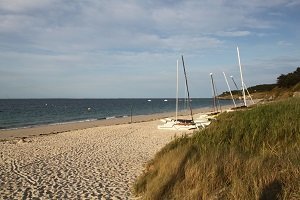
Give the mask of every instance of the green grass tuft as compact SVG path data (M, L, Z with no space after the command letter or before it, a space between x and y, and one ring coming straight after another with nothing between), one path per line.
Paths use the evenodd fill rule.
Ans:
M177 138L160 151L149 164L144 174L136 181L135 190L137 195L142 195L144 199L300 199L300 99L294 98L266 105L260 105L252 109L230 113L222 114L217 121L204 130L195 133L193 137L187 137Z

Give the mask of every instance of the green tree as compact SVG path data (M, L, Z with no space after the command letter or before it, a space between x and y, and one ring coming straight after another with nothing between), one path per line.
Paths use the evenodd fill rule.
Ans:
M279 87L283 87L288 88L293 86L300 82L300 67L298 67L294 72L286 74L287 75L281 74L277 79L277 83Z

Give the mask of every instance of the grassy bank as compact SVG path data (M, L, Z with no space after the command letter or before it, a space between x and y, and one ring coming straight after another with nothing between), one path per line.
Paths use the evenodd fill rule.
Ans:
M266 105L261 105L249 110L223 114L212 124L207 129L198 132L191 137L178 138L163 149L156 156L148 165L145 173L136 181L135 190L138 196L143 196L143 199L278 199L300 199L300 99L295 98Z
M297 84L289 88L281 88L275 85L268 85L270 86L261 85L256 86L248 88L249 91L253 99L261 99L265 101L276 100L284 99L296 96L298 96L300 92L300 83ZM229 92L225 92L218 97L221 99L231 99ZM241 94L242 95L241 91L233 91L233 96L235 99L242 98ZM259 88L262 86L265 90ZM269 90L267 89L270 88Z

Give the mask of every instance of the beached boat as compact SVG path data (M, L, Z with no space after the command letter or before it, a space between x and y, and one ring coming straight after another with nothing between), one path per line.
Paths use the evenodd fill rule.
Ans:
M201 115L193 121L196 123L197 127L202 128L204 128L208 126L209 124L210 126L211 121L209 115L205 114L201 114Z
M189 94L187 78L185 68L183 56L182 55L182 60L185 77L187 91L188 99L188 103L190 110L191 116L191 120L183 119L178 119L178 67L178 59L177 62L177 77L176 96L176 114L175 119L165 118L167 119L160 120L165 123L161 125L158 125L158 129L177 130L187 130L196 129L197 127L196 123L194 122L193 117L192 111L190 103L190 98Z
M254 104L253 100L244 82L242 68L240 56L240 52L238 47L237 45L237 50L238 60L240 73L242 93L242 97L244 105L243 105L239 107L234 107L237 108L245 108L247 107L246 92L247 92L250 99L252 103L253 104ZM235 84L236 88L237 86L232 76L231 77L232 79Z
M216 88L213 77L213 73L210 73L211 81L213 96L213 105L214 113L218 114L219 113L221 112L221 107L217 94Z
M191 120L177 119L178 120L171 119L167 120L167 119L165 120L160 120L165 123L161 125L158 125L158 129L176 130L190 130L198 128L195 122Z
M220 114L222 110L221 111L221 106L218 98L217 95L216 87L214 82L213 75L214 74L210 73L212 89L213 101L213 112L208 113L204 114L202 114L194 120L198 128L204 128L210 125L211 121L216 120L216 117Z
M200 114L200 116L195 119L194 122L195 122L197 127L200 128L205 128L209 125L210 125L212 121L216 120L217 116L219 116L220 112L211 112L209 113L204 114Z
M237 106L234 99L232 92L227 79L225 72L223 72L223 73L225 80L226 83L230 94L234 105L234 107L238 107Z

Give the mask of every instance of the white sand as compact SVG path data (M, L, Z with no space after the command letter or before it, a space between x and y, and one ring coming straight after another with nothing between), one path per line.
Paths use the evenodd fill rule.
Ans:
M50 135L0 142L0 197L4 199L31 199L35 197L41 199L130 199L132 186L137 176L141 174L145 163L154 157L155 153L159 150L173 138L175 134L180 135L181 133L177 131L158 130L157 125L161 122L157 121L146 122L89 128L88 129L71 131Z

